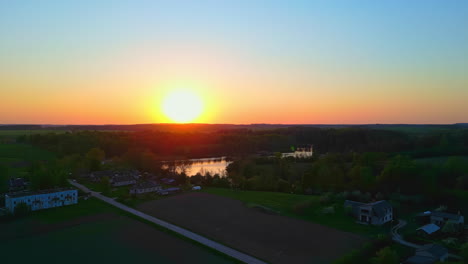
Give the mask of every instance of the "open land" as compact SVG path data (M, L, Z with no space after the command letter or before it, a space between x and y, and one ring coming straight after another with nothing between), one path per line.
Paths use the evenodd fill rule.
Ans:
M35 214L21 219L0 224L0 246L3 252L9 252L9 254L2 254L2 263L63 263L66 259L66 263L136 263L140 262L157 263L186 263L196 260L206 263L236 263L234 260L156 228L152 226L120 213L117 209L111 207L95 199L81 201L78 205L35 212Z
M207 193L187 193L160 200L144 203L138 206L141 211L191 230L197 233L249 254L260 258L272 263L329 263L338 257L363 244L367 239L361 236L337 230L317 224L279 215L268 214L245 206L240 201Z

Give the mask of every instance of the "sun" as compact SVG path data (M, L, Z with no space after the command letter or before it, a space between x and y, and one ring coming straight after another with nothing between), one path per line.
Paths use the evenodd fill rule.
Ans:
M200 116L203 110L203 104L201 99L198 95L193 92L189 90L176 90L169 93L164 99L162 105L162 111L168 118L174 122L179 123L184 123L193 122L196 118Z

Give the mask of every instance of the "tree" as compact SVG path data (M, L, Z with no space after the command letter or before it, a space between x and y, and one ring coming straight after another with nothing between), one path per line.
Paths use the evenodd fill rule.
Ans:
M29 214L31 210L30 206L23 202L21 202L17 204L14 210L14 215L18 217L20 217L25 216Z
M8 186L9 172L7 167L0 165L0 193L3 193L8 191Z
M461 258L462 256L463 262L464 263L468 263L468 242L466 243L461 246L460 253Z
M110 181L109 177L105 176L101 178L102 192L104 195L108 195L110 192Z
M373 258L372 261L373 264L398 264L399 262L399 258L396 252L389 247L385 247L377 252L376 257Z
M455 234L460 231L458 225L452 222L448 221L449 222L446 222L442 229L442 232L449 234Z
M89 165L89 170L92 171L97 171L101 169L101 163L104 159L105 157L105 153L102 149L98 148L93 148L87 152L86 157L87 160Z

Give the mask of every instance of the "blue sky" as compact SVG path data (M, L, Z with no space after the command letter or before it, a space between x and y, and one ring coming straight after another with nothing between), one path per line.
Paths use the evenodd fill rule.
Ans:
M119 76L127 85L118 86L122 94L133 92L144 98L149 89L162 92L165 83L182 79L204 86L202 93L219 94L219 99L232 98L240 99L251 93L256 96L271 94L264 107L258 108L256 101L245 100L245 105L260 113L258 117L244 120L233 113L234 105L223 106L226 113L205 122L298 122L303 123L370 122L431 122L438 123L463 121L460 112L468 110L459 99L468 96L468 1L451 0L375 1L188 1L98 1L1 1L0 6L0 79L0 88L12 99L29 92L37 95L52 94L49 103L54 106L55 100L66 100L66 94L80 95L76 87L83 87L84 92L96 91L96 98L109 93L109 89L102 87L104 82L113 85L112 76ZM285 108L283 101L306 103L306 97L317 101L317 96L325 101L316 109L291 109L291 119L284 115L281 120L271 119L268 113L275 104ZM80 116L77 122L128 122L132 118L137 122L158 122L158 117L136 113L142 109L129 106L136 114L120 121L110 113L105 112L98 118ZM400 112L384 103L388 99L394 104L400 101L402 109L411 109L411 105L426 109L414 116L403 117ZM63 122L60 117L50 119L50 111L43 114L21 115L23 121ZM357 118L361 114L380 106L376 115ZM5 106L8 113L25 106L20 104ZM110 98L110 108L117 107L121 101ZM364 106L357 112L349 112L355 105ZM35 105L28 101L32 111L36 111ZM11 118L4 116L3 120L10 122ZM432 108L441 109L436 113L432 112Z

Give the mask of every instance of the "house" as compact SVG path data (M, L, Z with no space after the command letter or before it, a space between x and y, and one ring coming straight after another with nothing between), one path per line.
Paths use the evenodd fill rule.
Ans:
M158 191L158 194L161 195L166 195L179 192L182 190L178 187L172 187L170 188L162 189Z
M416 228L418 234L423 235L431 235L439 231L440 229L440 227L435 224L432 224L432 223L423 226L417 229Z
M88 174L82 175L83 178L87 178L92 181L95 182L99 182L101 181L103 177L107 177L112 181L113 178L132 178L136 180L138 180L141 176L140 172L136 170L107 170L103 171L95 171ZM135 183L130 183L133 184Z
M24 203L29 206L32 211L62 206L66 205L77 204L78 198L78 191L75 189L71 189L64 188L60 189L43 190L32 192L27 191L19 192L9 193L5 195L5 207L9 212L14 213L15 209L18 204Z
M175 185L176 183L175 179L169 178L162 178L161 181L163 184L170 185Z
M388 201L383 200L375 202L369 203L363 203L354 201L346 200L344 204L345 207L350 207L352 211L351 210L352 215L356 218L359 223L369 224L376 225L382 225L392 220L393 218L393 209L391 205Z
M437 211L432 211L431 214L430 218L430 222L439 226L440 227L442 227L448 222L455 224L459 226L459 228L463 228L464 226L464 218L463 216L459 214L455 214Z
M21 178L12 178L8 181L9 191L11 192L15 191L24 190L27 186L28 183L27 183L25 179Z
M436 244L426 244L420 248L416 249L415 255L407 259L404 263L407 264L432 264L436 262L443 262L447 260L448 256L448 250L444 247L440 245Z
M156 192L162 189L162 188L160 185L150 181L144 181L146 182L141 182L136 184L132 187L130 189L130 194L140 194L152 192Z
M137 183L135 182L137 182L135 178L128 175L122 175L116 174L118 175L114 175L110 180L111 185L115 187L132 185Z

